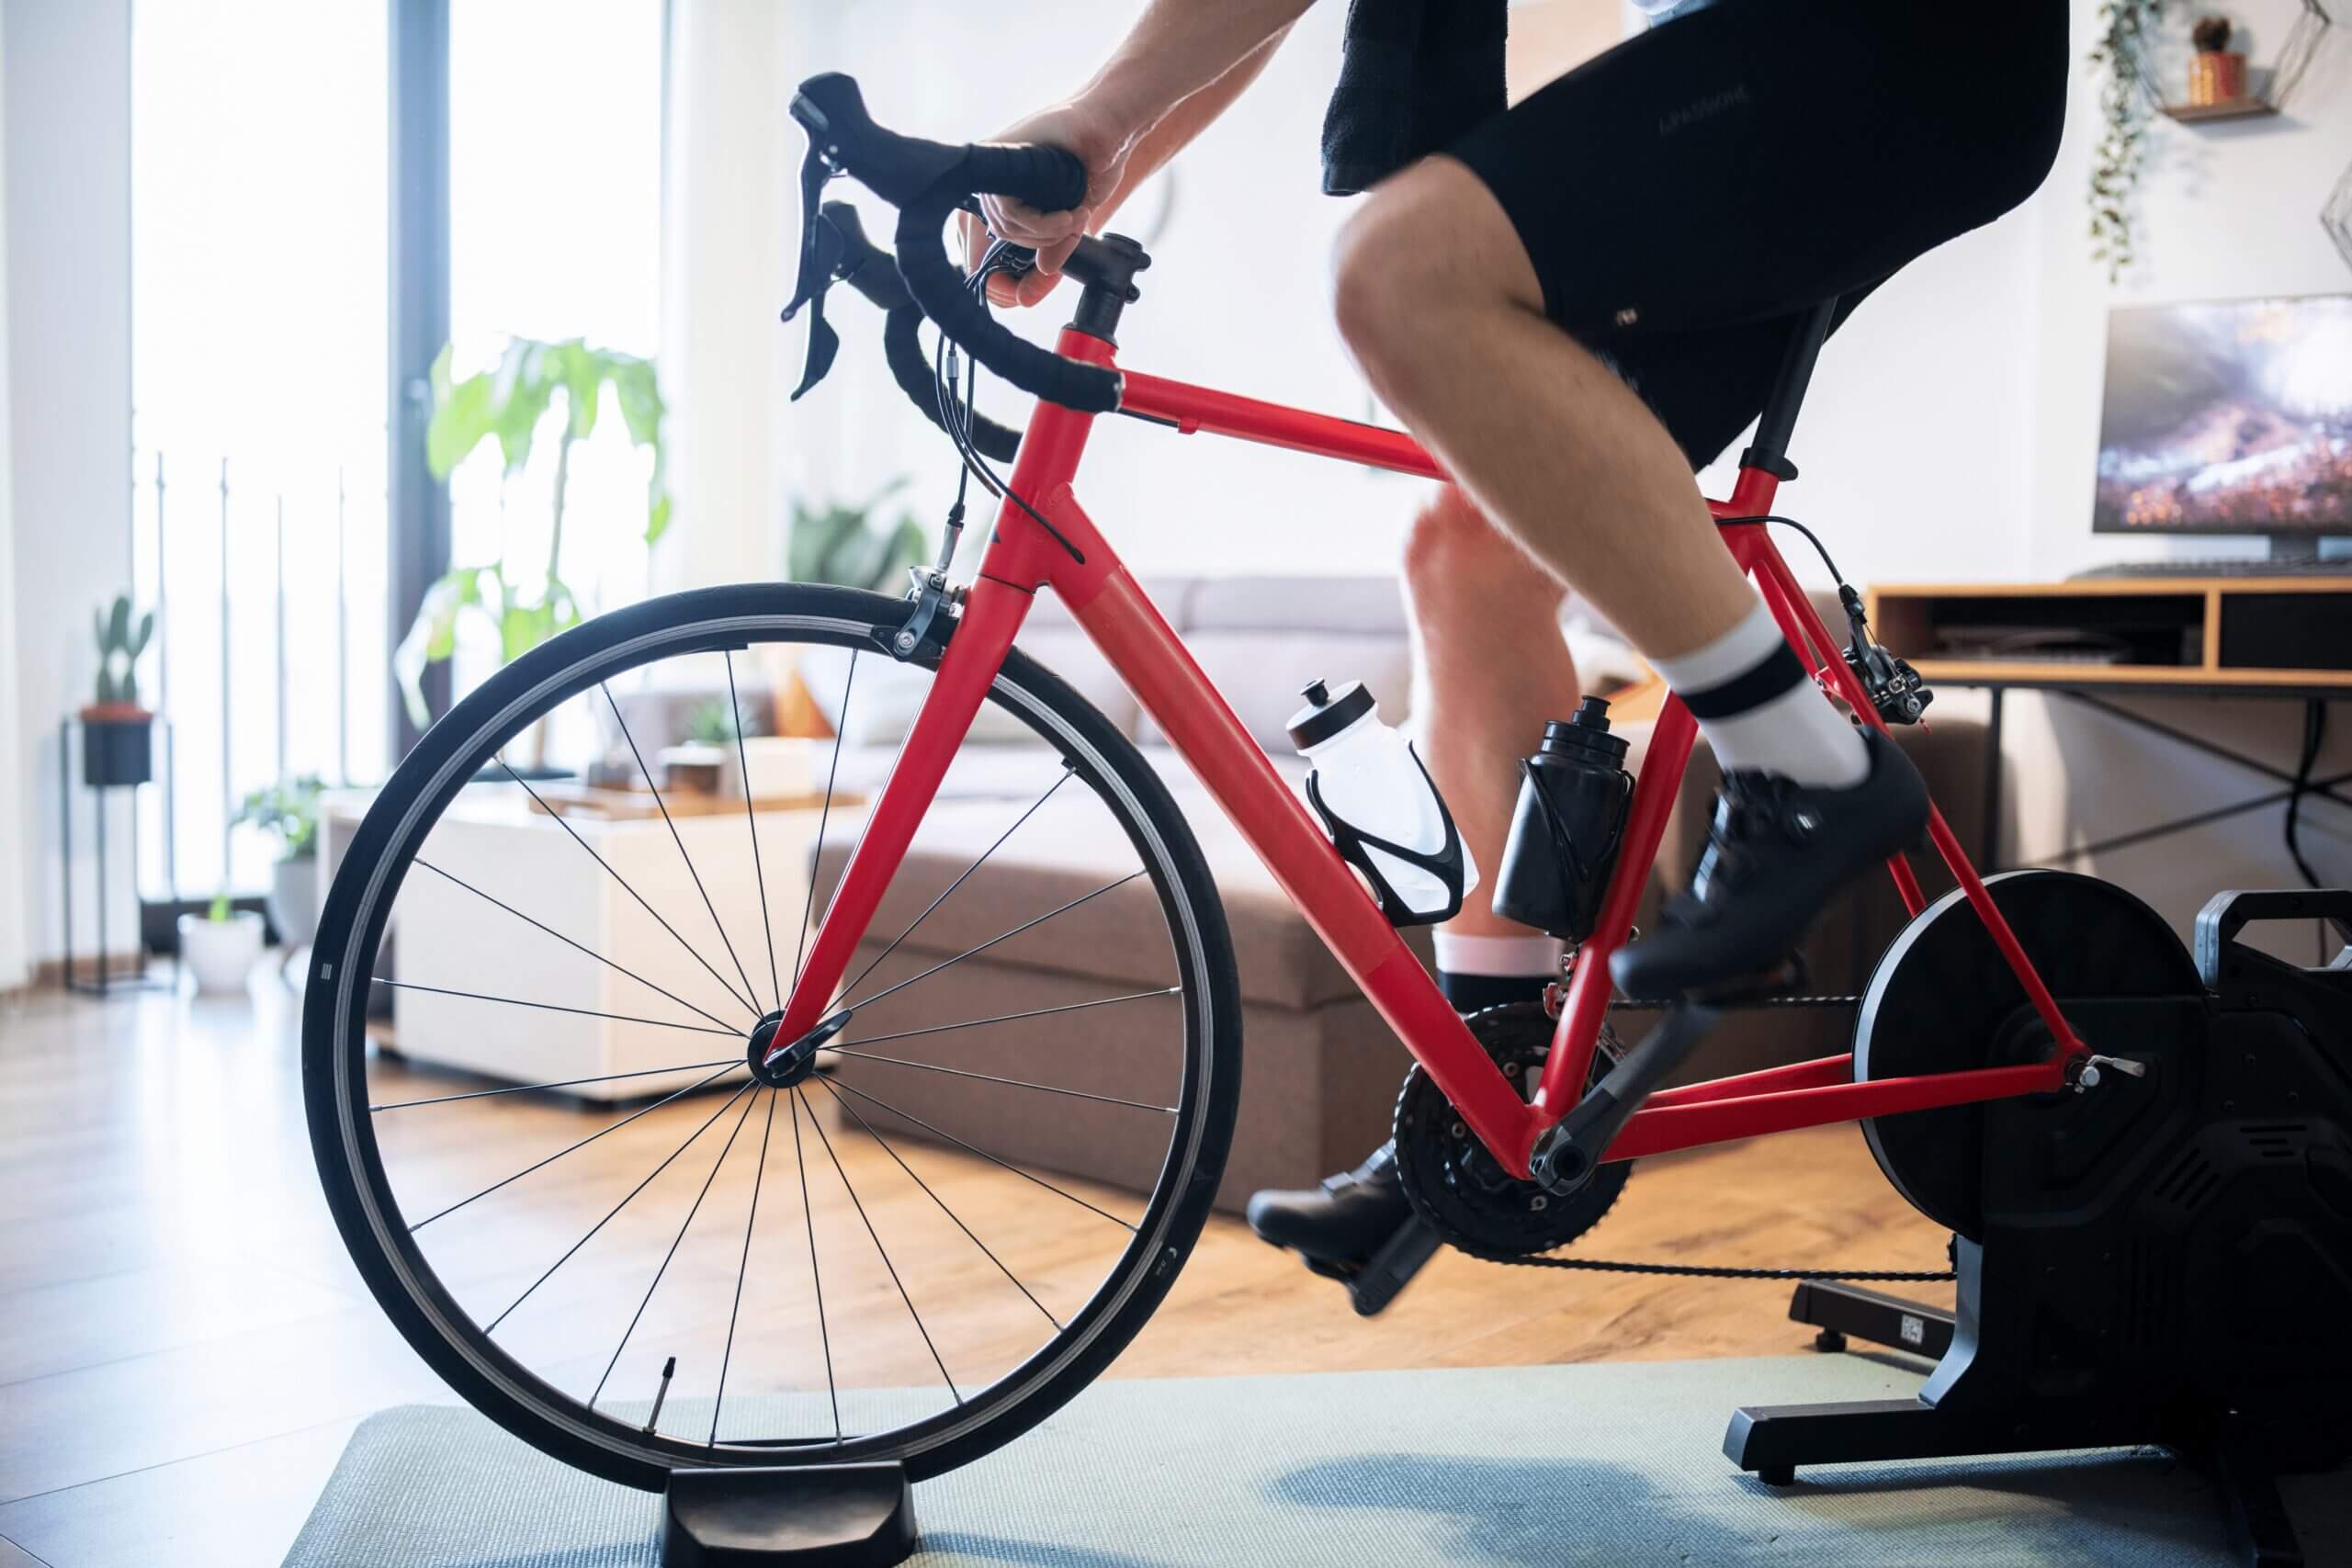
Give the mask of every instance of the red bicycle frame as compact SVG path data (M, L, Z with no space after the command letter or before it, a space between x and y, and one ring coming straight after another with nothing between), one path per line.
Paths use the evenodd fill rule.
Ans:
M775 1037L789 1042L818 1022L1040 589L1054 590L1364 993L1492 1153L1514 1175L1525 1179L1534 1142L1570 1109L1587 1078L1611 995L1607 958L1627 937L1696 734L1689 710L1669 695L1656 723L1634 795L1623 846L1594 932L1580 948L1540 1089L1525 1101L1487 1055L1310 814L1130 575L1071 491L1094 418L1042 401L1030 421L1009 484L1067 539L1067 546L1009 501L999 508L991 540L926 700L827 908ZM1939 811L1929 820L1932 840L2058 1044L2043 1062L1857 1083L1849 1055L1653 1093L1606 1155L1623 1159L1802 1127L2050 1091L2064 1087L2083 1049ZM1123 373L1122 411L1190 433L1216 434L1435 479L1445 474L1409 435L1130 371ZM1871 724L1884 727L1760 522L1726 522L1720 532L1812 675ZM1770 472L1746 468L1727 502L1710 502L1718 519L1761 518L1778 486ZM1056 345L1065 357L1113 367L1112 344L1069 327ZM1925 908L1917 878L1899 855L1889 867L1912 914Z

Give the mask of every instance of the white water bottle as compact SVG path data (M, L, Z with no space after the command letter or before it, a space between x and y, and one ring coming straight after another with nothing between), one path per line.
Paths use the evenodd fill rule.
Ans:
M1443 921L1458 912L1464 896L1477 886L1477 871L1422 762L1401 733L1380 720L1373 695L1357 681L1332 689L1318 679L1303 690L1308 705L1291 716L1288 728L1293 741L1314 767L1307 780L1307 795L1343 856L1364 873L1391 923L1401 926Z

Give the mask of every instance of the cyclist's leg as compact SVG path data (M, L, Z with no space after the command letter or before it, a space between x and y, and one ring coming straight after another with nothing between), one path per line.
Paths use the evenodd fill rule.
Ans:
M1757 322L1869 284L1921 251L2020 200L2046 169L2063 91L1995 127L1934 100L1894 55L1918 45L1915 11L1847 0L1821 28L1791 28L1781 6L1735 0L1616 49L1465 139L1454 156L1430 159L1377 189L1342 240L1337 288L1340 325L1375 386L1498 524L1594 600L1686 698L1734 783L1722 836L1744 840L1738 854L1710 854L1680 918L1620 958L1620 980L1645 994L1682 989L1770 964L1845 878L1914 837L1925 813L1924 788L1898 752L1856 733L1810 685L1720 545L1689 474L1712 453L1662 422L1618 373L1636 353L1651 362L1645 393L1712 377L1736 387L1752 378ZM1727 214L1740 249L1726 258L1711 226ZM2063 22L2035 46L2063 67ZM2012 0L2020 14L2041 19L2046 0ZM1716 436L1717 446L1756 412L1751 401Z
M1582 691L1558 621L1564 585L1515 542L1500 533L1456 487L1439 490L1411 522L1402 569L1413 623L1415 691L1411 708L1419 746L1483 877L1457 917L1436 931L1436 968L1449 999L1462 1011L1535 995L1555 976L1557 942L1491 911L1490 896L1517 796L1521 761L1532 750L1543 720L1574 713Z
M1456 488L1439 490L1412 523L1403 560L1415 631L1414 723L1420 749L1483 878L1458 916L1436 932L1437 977L1450 1002L1464 1011L1539 997L1557 972L1557 941L1492 913L1488 899L1517 795L1519 761L1531 750L1541 720L1575 712L1580 685L1558 623L1560 583L1499 531ZM1340 1272L1362 1265L1413 1217L1398 1179L1392 1144L1384 1144L1353 1170L1334 1175L1315 1189L1263 1191L1252 1196L1248 1219L1261 1237Z

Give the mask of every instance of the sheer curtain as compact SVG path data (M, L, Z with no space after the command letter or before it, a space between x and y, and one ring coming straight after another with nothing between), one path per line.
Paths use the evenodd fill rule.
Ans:
M4 672L0 672L0 993L24 984L29 969L33 889L26 882L24 851L32 829L24 788L24 716L19 711L17 689L26 660L17 621L17 508L9 481L9 403L7 400L7 193L0 189L0 649L7 649ZM0 147L0 181L5 181L8 152ZM7 113L0 109L0 126L7 122Z
M23 781L32 760L24 743L19 686L26 665L17 627L16 552L10 441L10 409L8 404L6 265L6 239L5 190L0 190L0 650L7 650L5 671L0 673L0 993L21 985L28 978L30 908L25 848L30 840L29 798ZM5 148L0 148L0 170L5 170ZM5 107L0 105L0 127L5 127Z

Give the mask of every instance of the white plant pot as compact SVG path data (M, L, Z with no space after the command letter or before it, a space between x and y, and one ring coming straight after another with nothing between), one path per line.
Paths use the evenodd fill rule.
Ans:
M182 960L195 977L198 992L207 994L239 994L244 991L247 978L264 949L264 918L256 911L237 911L226 921L214 921L202 915L189 914L179 916L177 927Z
M288 951L310 944L314 938L319 909L319 862L313 854L295 859L281 860L273 867L272 885L266 899L269 918Z

